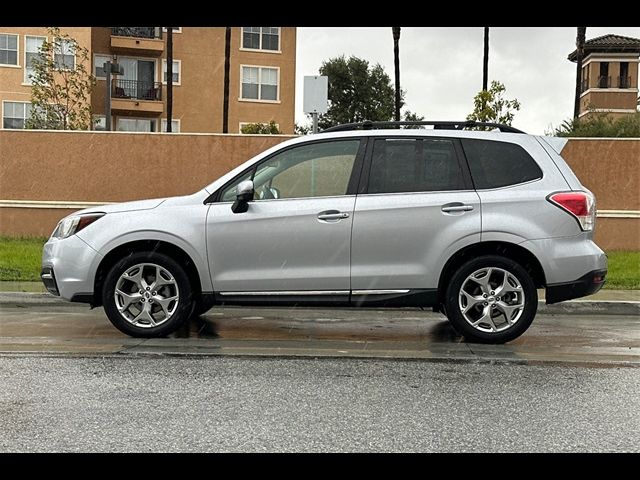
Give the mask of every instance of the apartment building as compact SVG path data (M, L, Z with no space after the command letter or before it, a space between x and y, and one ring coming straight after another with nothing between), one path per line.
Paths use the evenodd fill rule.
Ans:
M166 88L167 80L167 31L162 27L63 27L62 32L67 33L91 53L91 68L98 81L90 97L94 119L94 130L104 129L107 91L111 97L112 130L154 132L165 131L167 122ZM275 122L282 133L294 133L296 27L232 27L230 39L228 133L240 133L242 124ZM172 131L214 133L223 132L226 27L173 27L173 100ZM45 27L0 27L0 101L2 105L2 128L23 128L30 111L30 83L31 61L47 34ZM116 62L124 73L113 77L110 86L106 85L106 76L102 67L105 61ZM65 65L75 65L75 55L64 46L56 54Z

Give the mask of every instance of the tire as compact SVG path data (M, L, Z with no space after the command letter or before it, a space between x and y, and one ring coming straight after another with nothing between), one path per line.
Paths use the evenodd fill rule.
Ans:
M521 335L529 328L536 314L538 301L535 285L529 273L516 261L496 255L487 255L470 260L457 269L451 278L445 294L445 305L448 318L455 330L471 342L500 344L513 340Z
M114 265L107 275L103 285L102 296L105 313L114 326L127 335L146 338L166 336L181 327L193 311L194 303L192 290L187 274L177 262L165 254L154 252L136 252L123 258Z

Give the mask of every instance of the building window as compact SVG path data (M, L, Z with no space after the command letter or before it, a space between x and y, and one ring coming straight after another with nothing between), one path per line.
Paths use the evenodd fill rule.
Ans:
M241 99L274 101L278 101L278 69L265 67L241 66L242 72Z
M172 133L179 133L180 131L180 120L174 120L176 119L172 120ZM161 122L161 131L166 133L167 129L167 119L162 119Z
M92 119L93 121L92 126L92 130L97 131L105 131L106 129L106 116L102 115L93 115Z
M280 27L242 27L242 48L255 50L278 51L280 50Z
M172 27L173 34L174 33L182 33L182 27ZM167 32L167 28L166 27L162 27L162 31L165 32Z
M0 65L5 65L18 66L18 35L6 34L0 34Z
M94 56L94 74L97 79L106 79L106 73L103 67L104 63L112 60L112 57L108 55L96 54Z
M181 69L181 60L173 60L173 85L180 85ZM168 79L167 74L167 61L163 59L163 83L166 84Z
M27 120L29 119L31 111L31 103L27 102L13 102L5 101L3 104L3 128L8 129L24 129Z
M46 39L46 37L34 36L25 36L25 71L24 82L30 84L31 82L31 78L34 73L34 66L33 64L34 60L40 56L40 49L42 45Z
M54 62L57 69L62 70L75 70L75 53L73 44L70 40L62 39L58 39L54 48Z
M156 132L156 121L153 119L146 119L122 118L118 118L117 123L117 131L138 132Z
M600 62L599 79L598 84L598 88L610 88L609 66L609 62Z
M618 84L619 88L624 89L631 88L631 79L629 75L629 62L620 62L620 75Z

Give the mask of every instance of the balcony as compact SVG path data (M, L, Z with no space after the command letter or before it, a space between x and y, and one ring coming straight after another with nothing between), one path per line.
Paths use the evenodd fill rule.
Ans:
M164 42L162 38L162 31L161 27L112 27L111 34L111 47L115 53L130 54L139 54L155 56L161 55L164 50Z
M627 76L621 76L617 77L617 82L618 88L623 89L627 89L632 88L631 83L631 77Z
M111 94L111 108L114 113L127 114L141 114L147 116L155 116L161 114L164 109L164 105L162 101L162 85L158 82L140 81L132 80L116 79L112 81Z
M599 76L598 79L597 88L611 88L611 77L607 76Z

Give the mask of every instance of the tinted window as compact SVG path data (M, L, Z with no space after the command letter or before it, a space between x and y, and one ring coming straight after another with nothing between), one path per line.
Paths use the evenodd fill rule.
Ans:
M360 143L360 139L354 140L336 141L310 144L292 148L275 155L255 168L247 172L223 190L221 196L222 201L235 201L235 188L242 180L253 179L256 200L296 198L346 195L349 181Z
M374 144L369 182L368 193L422 192L456 190L464 189L464 182L452 140L426 139L378 139Z
M530 155L521 147L515 144L496 141L471 139L461 139L470 168L475 187L479 189L486 189L518 184L542 178L542 171Z

